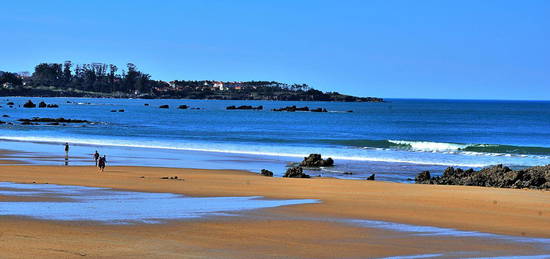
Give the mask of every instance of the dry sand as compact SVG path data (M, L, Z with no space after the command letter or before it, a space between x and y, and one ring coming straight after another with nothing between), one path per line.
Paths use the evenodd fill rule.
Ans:
M455 251L485 251L492 254L523 254L540 252L534 248L524 245L461 239L459 243L454 238L398 236L393 232L344 224L308 220L304 218L334 218L379 220L421 225L426 225L511 235L550 238L550 192L544 191L503 189L459 186L436 186L322 178L302 179L269 178L241 171L132 167L111 167L102 175L93 167L15 166L0 166L0 181L28 183L45 183L105 187L137 191L179 193L194 196L246 196L257 195L269 198L307 198L320 199L322 203L282 207L253 212L245 217L195 220L152 225L110 226L79 222L61 222L33 220L13 217L0 217L0 257L79 257L84 255L94 257L296 257L322 258L349 257L359 258L401 255L443 253ZM166 176L177 176L184 181L159 179ZM10 201L15 199L3 196L0 201Z

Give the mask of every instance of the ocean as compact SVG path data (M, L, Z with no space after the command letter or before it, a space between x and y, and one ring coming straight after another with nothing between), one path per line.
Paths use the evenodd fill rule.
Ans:
M278 101L101 99L93 98L49 98L3 97L0 101L0 115L9 115L0 119L14 124L0 124L0 149L24 151L9 155L12 160L22 160L36 164L65 164L62 143L69 142L71 146L69 165L90 164L91 154L96 150L107 155L108 165L132 165L224 169L242 169L256 172L264 168L274 171L275 175L281 176L286 168L311 153L318 153L335 160L335 167L307 171L310 175L344 178L363 179L374 172L378 180L408 182L424 169L439 174L448 166L476 169L500 163L515 168L550 164L550 101L429 100L419 99L389 99L384 103L298 102ZM93 122L84 126L80 124L54 125L20 125L17 119L41 117L81 119ZM300 112L275 112L270 110L290 105L327 108L328 113ZM57 104L60 108L22 108L27 100ZM265 110L225 110L230 105L262 105ZM177 109L178 105L187 105L194 109ZM162 104L170 105L170 109L159 109ZM6 103L10 101L15 102L12 109Z

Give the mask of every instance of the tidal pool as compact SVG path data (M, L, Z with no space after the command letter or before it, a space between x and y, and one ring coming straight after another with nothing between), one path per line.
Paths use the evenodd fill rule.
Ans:
M300 204L318 203L318 200L310 199L275 200L263 198L259 196L239 197L188 197L183 195L168 193L154 193L123 191L106 188L45 184L25 184L6 182L0 182L0 195L7 196L46 198L51 198L51 201L8 201L0 202L0 216L20 216L48 220L77 221L93 221L110 224L155 223L160 223L167 220L189 219L210 216L229 216L233 213L245 210L250 210Z

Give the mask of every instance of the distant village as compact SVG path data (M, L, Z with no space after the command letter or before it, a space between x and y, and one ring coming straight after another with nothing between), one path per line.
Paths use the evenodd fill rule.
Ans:
M243 100L323 101L362 102L383 102L382 98L368 97L358 97L341 94L337 92L323 92L312 88L306 84L289 84L273 81L235 81L227 82L211 80L175 80L167 82L160 80L152 80L149 75L138 70L134 64L127 64L126 69L120 70L117 66L110 64L97 63L74 65L69 60L64 63L43 63L36 66L33 73L27 72L16 73L0 71L0 94L6 96L99 97L126 98L171 98L194 99Z

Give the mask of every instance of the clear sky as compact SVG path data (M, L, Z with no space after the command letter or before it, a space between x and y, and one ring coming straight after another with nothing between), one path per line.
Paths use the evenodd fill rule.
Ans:
M292 83L306 83L325 92L331 90L362 96L417 98L505 99L527 99L550 100L550 1L543 0L507 1L503 0L443 1L391 1L310 1L300 0L210 1L206 0L186 1L92 1L21 0L1 2L0 7L0 70L16 72L32 70L39 62L61 62L68 60L78 63L102 62L116 64L120 67L129 62L135 63L139 69L161 80L185 79L196 80L208 79L229 81L270 80Z

